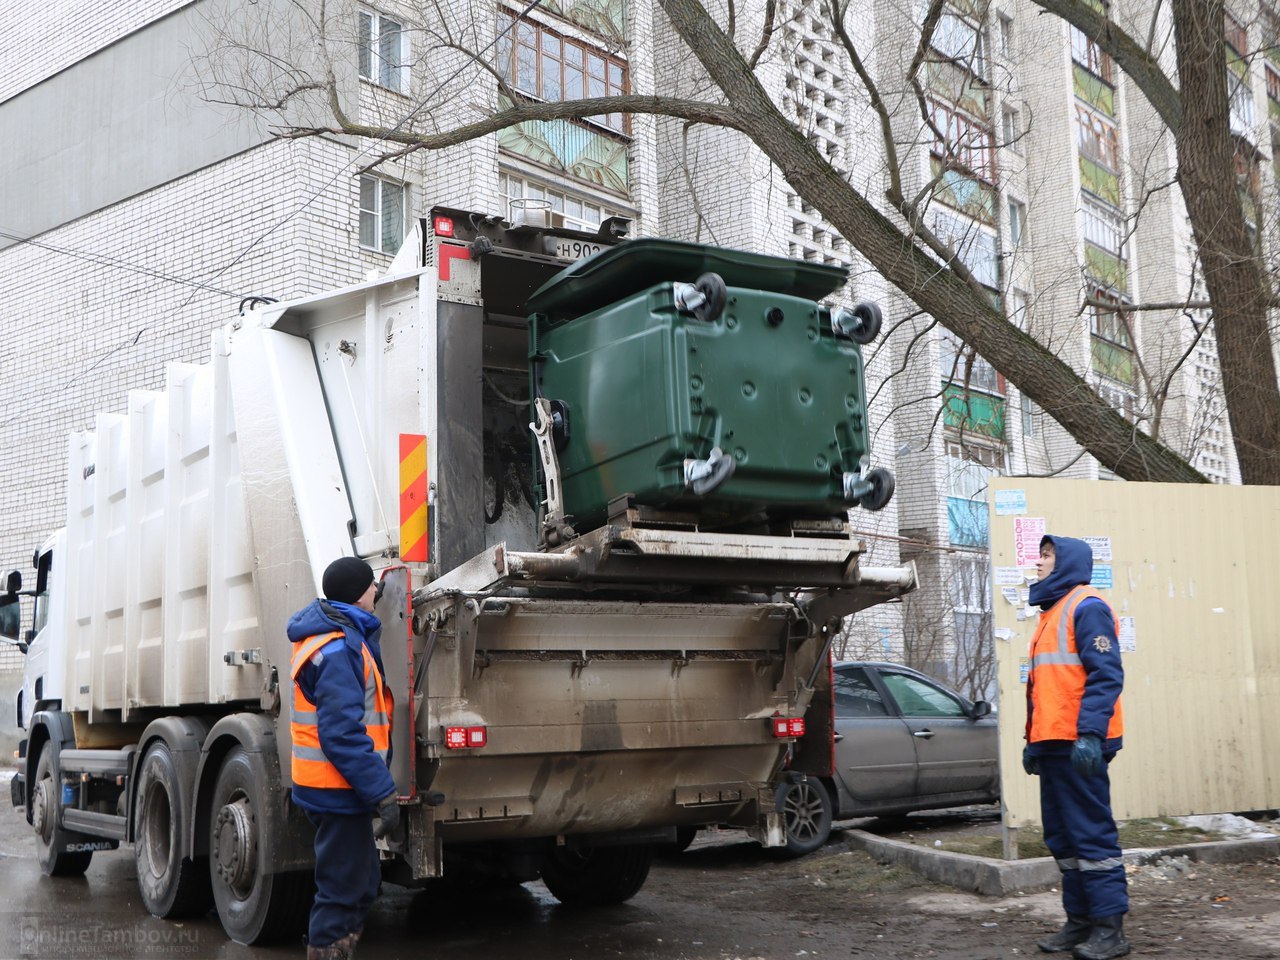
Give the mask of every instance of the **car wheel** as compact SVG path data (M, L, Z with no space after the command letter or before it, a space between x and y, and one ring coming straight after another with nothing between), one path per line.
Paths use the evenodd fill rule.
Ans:
M822 847L829 837L833 819L832 801L829 793L819 779L807 778L787 785L782 800L782 805L786 838L786 846L776 850L785 857L796 857L808 854Z

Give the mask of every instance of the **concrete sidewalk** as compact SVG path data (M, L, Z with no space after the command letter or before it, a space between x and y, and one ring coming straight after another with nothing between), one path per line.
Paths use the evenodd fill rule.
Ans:
M1059 884L1060 873L1052 857L1007 861L945 851L887 838L858 829L845 829L846 840L828 847L863 850L879 862L903 866L928 879L984 895L1001 896L1046 890ZM1280 837L1264 839L1215 841L1158 848L1138 848L1124 851L1125 863L1146 864L1165 858L1184 857L1195 862L1220 863L1256 861L1280 855Z

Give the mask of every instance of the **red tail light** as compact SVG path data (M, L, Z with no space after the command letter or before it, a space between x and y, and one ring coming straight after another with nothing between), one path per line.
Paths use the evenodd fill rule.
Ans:
M771 724L772 733L775 738L798 738L805 736L805 723L803 718L771 717Z
M454 223L451 218L443 216L436 216L433 220L433 228L435 235L450 238L454 237Z
M487 746L487 728L483 726L473 726L469 727L457 726L445 727L445 748L450 749L477 749Z

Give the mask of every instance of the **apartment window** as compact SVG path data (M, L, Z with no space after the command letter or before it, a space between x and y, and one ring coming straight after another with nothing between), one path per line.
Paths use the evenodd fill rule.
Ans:
M978 25L950 10L945 10L939 18L932 39L933 48L950 60L965 68L977 78L984 79L986 75L982 33Z
M973 349L962 343L957 336L947 331L942 333L939 341L940 369L943 378L953 383L965 386L969 389L993 395L1004 395L1006 382L993 366L976 353Z
M1006 59L1012 59L1014 55L1014 25L1012 17L1000 11L997 15L997 32L1000 55Z
M359 15L359 36L358 67L360 77L400 93L407 92L408 37L401 22L370 10L360 10Z
M1093 335L1100 337L1126 349L1132 349L1129 316L1121 299L1113 293L1092 286L1089 291L1089 301L1088 312L1090 319L1090 330Z
M1025 333L1029 328L1029 296L1026 291L1013 287L1009 292L1006 303L1007 317L1017 328Z
M1248 49L1247 29L1229 13L1224 12L1224 41L1238 57L1243 57Z
M1087 194L1082 194L1080 214L1081 227L1085 240L1119 260L1124 260L1124 248L1123 219L1119 211L1114 208L1093 199Z
M522 20L515 22L511 15L504 12L500 14L499 30L505 30L498 43L498 60L505 82L522 93L545 101L561 101L622 95L628 92L628 67L626 62L588 45L563 36L540 24ZM619 112L589 118L595 122L619 133L629 132L629 118Z
M989 125L937 100L929 100L928 105L934 130L933 155L943 160L948 167L961 169L988 183L995 183L994 137Z
M359 223L361 247L393 254L398 250L404 238L406 214L407 189L405 185L374 176L361 176L360 181L360 200Z
M1096 287L1089 287L1087 311L1090 321L1092 367L1095 373L1131 393L1137 382L1138 371L1134 352L1130 317L1123 300L1112 292ZM1132 405L1123 408L1113 403L1122 413L1131 409Z
M600 203L586 195L558 187L502 170L499 174L499 191L510 211L510 201L518 199L546 200L551 206L553 225L593 232L607 217L633 215Z
M1025 394L1020 395L1020 406L1022 433L1025 438L1032 438L1036 436L1036 416L1040 413L1037 405Z
M1072 55L1074 62L1109 85L1114 85L1114 64L1112 58L1100 48L1098 44L1076 27L1071 27Z
M1003 145L1018 155L1023 154L1021 114L1018 109L1005 105L1002 109L1002 133Z
M1077 144L1080 155L1114 172L1119 168L1118 159L1119 155L1117 127L1113 120L1077 101L1076 106L1076 120Z
M1006 472L1004 449L950 439L945 443L947 470L947 502L949 541L955 546L986 547L989 539L988 519L985 494L990 478Z
M1018 200L1010 198L1007 203L1009 228L1009 245L1015 247L1021 244L1024 235L1026 219L1026 208L1024 203Z
M1267 90L1267 94L1270 100L1280 104L1280 72L1278 72L1276 67L1269 63L1265 65L1265 73Z
M999 290L1000 278L998 240L994 231L979 225L976 221L940 209L935 212L933 228L938 237L955 251L957 257L970 271L978 282L994 290Z
M1247 80L1247 73L1243 78L1228 68L1227 80L1230 108L1231 128L1233 133L1247 136L1252 138L1256 122L1255 106L1252 89Z

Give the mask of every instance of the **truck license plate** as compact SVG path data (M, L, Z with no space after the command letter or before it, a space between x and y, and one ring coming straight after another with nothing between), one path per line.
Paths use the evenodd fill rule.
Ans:
M605 247L601 244L561 238L556 238L556 257L567 260L578 260L600 252Z

